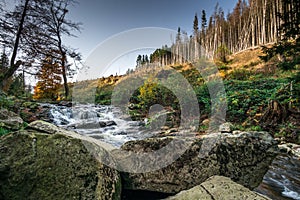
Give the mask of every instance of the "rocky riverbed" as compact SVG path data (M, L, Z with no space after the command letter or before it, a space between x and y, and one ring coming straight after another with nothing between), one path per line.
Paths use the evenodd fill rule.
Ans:
M266 132L252 132L216 133L201 137L193 134L187 134L193 139L183 144L181 135L175 132L143 139L137 137L130 141L124 141L120 148L111 144L107 145L100 140L87 134L79 134L42 121L34 121L25 129L1 137L0 143L0 199L19 199L25 196L35 199L42 197L50 199L132 199L160 199L172 196L179 192L183 194L192 194L196 198L203 193L203 189L211 185L216 188L224 187L231 188L232 194L237 195L236 187L246 195L242 199L252 199L257 194L250 191L258 186L257 191L274 199L298 199L299 162L276 157L279 152L276 141ZM170 160L170 157L147 157L148 166L159 166L156 170L147 170L138 174L133 170L141 170L144 166L142 160L134 160L130 158L144 158L137 156L146 153L153 152L169 145L171 141L177 141L171 153L176 156ZM282 153L294 152L297 148L287 144L287 149L280 147ZM220 199L213 191L208 190L203 194L203 198L208 195L214 199ZM118 119L114 118L116 124L106 125L111 120L106 118L105 125L101 128L118 126ZM286 170L288 175L280 176L281 170ZM169 199L182 199L179 194ZM103 158L109 158L109 167ZM280 182L284 177L291 181ZM177 150L187 148L182 154ZM169 165L165 165L167 160L172 161ZM223 186L218 183L221 178ZM4 124L9 120L2 119ZM91 148L98 150L91 152ZM69 125L64 123L63 128ZM184 137L185 142L188 137ZM206 179L208 182L205 187Z

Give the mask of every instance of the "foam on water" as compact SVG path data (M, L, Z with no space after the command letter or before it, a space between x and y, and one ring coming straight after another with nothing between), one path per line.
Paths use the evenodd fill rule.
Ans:
M282 193L283 196L291 198L296 200L300 200L300 194L296 192L291 190L285 186L284 187L284 191Z
M120 109L110 106L79 105L69 108L61 106L49 105L51 107L50 112L53 118L53 123L59 126L66 128L71 129L81 134L102 140L103 141L111 144L117 147L119 147L126 142L132 140L143 139L150 136L148 134L144 134L140 129L140 122L128 120L128 117L123 115ZM111 122L115 122L116 125L112 125L101 127L98 123L108 123ZM89 128L85 128L85 124Z
M260 186L255 190L258 192L264 194L268 196L272 199L285 199L283 200L289 199L300 200L300 160L291 156L284 154L277 156L273 161L272 165L270 166L269 170L265 175L263 181Z

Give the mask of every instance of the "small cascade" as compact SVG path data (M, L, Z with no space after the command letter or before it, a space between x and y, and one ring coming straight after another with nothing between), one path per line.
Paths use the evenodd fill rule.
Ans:
M73 122L74 121L72 115L72 109L70 107L58 106L49 104L48 107L50 107L50 114L52 117L51 119L55 125L66 125Z
M141 131L142 127L140 122L128 120L128 117L121 117L125 115L123 115L120 109L110 106L78 105L71 107L60 106L54 105L49 105L53 123L59 126L69 129L73 130L81 134L95 138L111 144L117 147L119 147L126 142L132 140L143 139L150 136L149 134L146 134Z
M265 175L263 180L259 187L255 190L275 200L300 200L300 160L291 156L283 154L276 157L272 163L269 170Z

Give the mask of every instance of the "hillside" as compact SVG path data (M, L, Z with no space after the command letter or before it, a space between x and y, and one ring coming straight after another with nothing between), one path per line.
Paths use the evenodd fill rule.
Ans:
M266 63L259 58L263 54L261 48L257 48L244 51L228 56L227 63L216 62L226 91L226 100L227 104L226 121L233 123L237 130L263 130L270 131L275 136L286 140L300 143L299 139L300 121L300 113L299 98L300 94L299 79L296 75L299 70L299 64L294 70L282 70L277 67L274 59ZM164 87L159 81L164 79L172 82L174 72L179 72L189 83L192 87L197 98L200 110L201 116L199 127L199 132L203 132L207 131L207 121L211 115L211 100L208 88L209 84L215 84L214 74L210 74L209 82L202 77L200 72L190 63L179 65L170 65L163 67L150 68L145 67L127 75L114 77L112 76L91 81L87 81L82 88L82 92L96 87L95 102L101 104L110 104L112 94L120 99L127 95L129 89L136 88L126 105L130 105L126 111L135 119L139 119L147 117L151 120L155 120L149 111L152 105L157 104L162 105L168 112L167 127L172 128L179 126L180 118L180 104L178 98L174 95L175 81L173 89ZM82 95L83 102L86 95Z

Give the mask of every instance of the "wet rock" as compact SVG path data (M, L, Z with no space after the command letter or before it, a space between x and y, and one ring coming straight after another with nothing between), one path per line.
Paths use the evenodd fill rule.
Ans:
M12 130L16 130L20 129L23 123L22 117L21 119L16 113L9 111L6 109L1 109L0 112L0 127L4 127L4 128Z
M288 143L284 144L278 145L280 152L289 154L299 159L300 159L300 145L295 144L291 143Z
M58 199L98 199L103 200L110 199L115 200L120 199L121 185L119 173L117 171L107 167L98 161L90 152L88 148L95 145L91 139L87 140L82 136L73 132L64 130L45 122L36 122L29 125L28 129L7 135L0 138L0 195L1 199L37 199L49 200ZM104 149L102 154L106 155Z
M72 102L66 101L60 101L59 103L58 101L58 106L72 107Z
M210 134L200 138L195 137L186 151L181 154L178 159L174 159L172 164L154 171L141 173L121 173L124 180L124 188L131 190L144 190L170 193L174 193L191 188L200 184L210 177L215 175L219 175L229 177L234 181L252 190L260 184L272 161L278 152L277 142L266 132L243 132L235 135L225 133L218 133ZM140 154L151 152L155 152L160 149L166 146L177 137L165 137L163 138L153 138L137 141L131 141L124 144L121 149L129 152L133 152ZM156 162L156 166L163 166L163 163L172 158L168 157L162 157L158 160L154 160L155 153L146 158L149 165ZM175 155L181 153L182 149L187 148L178 143L170 151ZM139 160L134 160L130 166L131 169L138 168L142 165Z
M117 133L112 134L115 135L127 135L127 133L123 131L121 131Z
M106 123L106 126L112 126L117 125L116 122L112 121L108 121L104 123Z
M102 121L99 122L100 127L106 127L107 126L106 122Z
M254 192L246 188L241 185L234 182L229 178L221 176L213 176L205 181L200 185L194 187L188 190L183 191L174 196L168 198L165 200L200 200L198 199L205 200L233 200L237 199L242 200L270 200L270 199Z
M19 107L19 112L21 117L25 122L30 123L37 120L41 120L49 122L51 121L50 108L48 105L41 105L35 102L24 102L20 108Z
M116 122L112 121L101 121L100 123L99 121L100 127L105 127L117 125Z
M73 125L74 128L79 129L95 129L109 127L116 125L118 125L113 121L86 121L88 122L83 122L79 124Z

